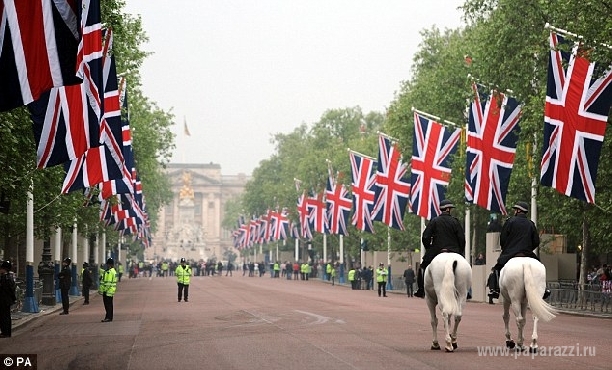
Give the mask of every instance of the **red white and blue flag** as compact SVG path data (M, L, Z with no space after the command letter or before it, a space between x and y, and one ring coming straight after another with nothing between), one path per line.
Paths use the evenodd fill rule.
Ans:
M470 106L467 135L466 175L465 184L465 194L466 200L492 212L507 214L505 201L514 161L520 127L521 107L516 99L494 90L487 97L477 84L473 82L472 87L475 98Z
M555 32L550 32L550 52L545 113L544 136L541 165L541 185L552 187L562 194L591 203L595 203L595 188L598 164L605 133L612 97L612 90L610 84L612 80L612 70L608 69L598 77L594 75L595 65L586 58L587 52L577 43L570 53L559 50L559 46L567 42L563 37Z
M101 125L103 121L104 108L104 69L105 59L108 59L112 41L112 34L108 33L104 44L101 30L100 5L98 0L90 1L83 10L84 14L81 27L84 32L84 36L80 45L81 52L86 54L86 62L82 63L82 70L83 82L78 85L55 87L41 94L39 98L32 102L28 106L33 124L33 130L37 148L37 168L45 168L61 164L80 157L91 147L101 146Z
M327 222L330 234L348 235L347 226L348 217L352 206L352 200L345 186L332 177L330 173L328 177L326 189L326 198L328 222Z
M372 220L382 222L393 228L404 230L403 219L410 191L410 185L407 176L407 166L401 159L401 153L397 144L392 142L387 136L381 134L379 137L379 154L377 164L375 197L372 213Z
M415 112L414 117L413 155L411 161L411 171L410 208L412 212L426 219L430 219L440 214L439 204L444 198L446 187L449 183L451 171L450 164L450 156L457 150L461 129L449 130L441 124L425 116Z
M310 196L306 199L308 211L308 220L312 229L316 232L323 233L327 234L329 232L327 222L327 211L326 204L323 198L325 193L321 192Z
M80 9L78 0L3 0L0 4L0 67L0 80L2 84L0 91L0 111L5 111L31 103L53 87L78 84L82 81L75 76L77 50L81 37L79 30Z
M309 224L309 213L307 197L304 190L298 198L297 203L297 209L299 218L300 228L300 233L302 237L307 240L311 240L313 236Z
M372 233L374 232L371 215L374 202L376 185L376 176L375 169L377 165L375 159L361 155L349 150L350 164L351 162L352 183L351 187L353 200L353 213L351 222L358 230Z

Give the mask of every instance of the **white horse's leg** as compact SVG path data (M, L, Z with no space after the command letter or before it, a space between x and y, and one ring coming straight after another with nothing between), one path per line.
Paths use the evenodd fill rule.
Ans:
M446 352L453 352L454 349L452 345L451 337L450 333L451 321L451 315L443 313L442 316L443 316L445 333L445 348Z
M537 345L538 336L537 331L538 317L534 315L533 322L533 329L531 342L529 350L530 353L537 353L538 349L538 343Z
M462 318L461 314L457 316L455 316L453 330L450 336L451 336L451 341L453 349L457 349L458 348L457 341L457 332L459 324Z
M516 320L518 329L517 340L517 349L520 350L524 350L524 336L523 332L526 320L525 317L527 304L525 303L521 303L520 305L520 309L517 310Z
M510 316L509 312L510 304L509 300L504 299L503 304L503 319L505 328L505 332L506 346L509 348L513 348L515 347L515 343L512 339L511 337L511 333L509 327L509 320Z
M429 297L426 298L426 299L428 307L430 311L431 320L431 324L433 335L431 350L440 350L440 346L437 337L437 330L438 320L436 314L436 305L435 303L431 301Z

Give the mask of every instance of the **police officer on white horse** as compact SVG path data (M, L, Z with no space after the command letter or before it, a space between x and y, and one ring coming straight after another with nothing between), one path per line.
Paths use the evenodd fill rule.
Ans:
M418 291L413 295L421 298L425 298L424 283L424 273L426 268L439 253L444 252L454 252L463 255L466 242L463 228L459 220L451 215L451 210L456 207L448 200L443 200L440 204L441 214L430 221L427 226L422 235L422 243L426 251L419 269L417 276Z
M519 201L512 207L514 210L514 216L508 219L503 225L500 238L501 253L494 268L495 272L493 281L495 286L490 287L489 298L498 299L500 290L499 285L499 275L501 270L510 259L517 256L524 257L530 257L539 260L538 256L532 251L540 245L540 240L538 232L534 222L527 218L528 206L526 202ZM546 299L550 294L550 290L546 289L543 298Z

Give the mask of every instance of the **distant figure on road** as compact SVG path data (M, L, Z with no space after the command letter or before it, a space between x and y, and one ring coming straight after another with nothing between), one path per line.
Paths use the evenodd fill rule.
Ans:
M190 266L186 264L185 258L181 258L180 265L176 267L175 274L177 278L178 292L178 302L182 302L181 301L184 296L184 301L188 303L188 298L189 286L190 282L191 270Z
M117 273L114 267L114 262L113 258L108 258L106 264L107 268L102 277L100 282L100 286L98 292L103 296L103 300L105 311L105 317L102 322L113 322L113 298L116 291L117 277Z
M0 338L10 338L12 334L12 326L10 306L16 302L16 285L11 274L12 265L9 260L1 262L0 267Z
M65 258L62 262L62 266L61 270L58 275L59 283L61 294L62 306L63 310L59 315L69 315L69 292L71 285L71 279L72 275L70 267L71 267L71 258Z
M409 297L413 297L414 295L413 289L413 285L415 281L415 273L411 265L408 265L408 268L404 271L403 275L407 290L407 296Z
M83 290L82 294L84 298L84 302L83 305L88 305L89 303L89 295L90 289L93 283L93 280L91 276L91 272L89 268L89 266L87 262L83 262L83 268L81 273L82 281L82 290Z

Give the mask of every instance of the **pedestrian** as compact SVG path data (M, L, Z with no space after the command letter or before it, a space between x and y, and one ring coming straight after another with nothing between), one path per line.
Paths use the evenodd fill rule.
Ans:
M105 272L100 280L100 284L98 292L103 296L103 300L105 311L105 317L101 322L112 322L114 314L113 309L113 298L116 291L117 277L117 273L114 267L114 262L113 258L108 258L106 263L107 267Z
M182 302L181 301L184 296L184 301L188 303L189 283L190 285L191 268L186 263L185 257L180 259L180 265L176 268L175 273L177 278L178 290L178 302Z
M451 201L443 199L440 203L441 214L430 221L422 234L422 243L426 251L418 271L417 280L418 289L414 296L421 298L425 298L424 285L424 273L426 268L439 253L446 252L453 252L462 254L465 248L466 243L463 228L459 220L451 215L451 210L455 208Z
M385 268L383 263L380 263L378 268L376 269L376 273L378 288L378 296L381 297L381 292L383 297L387 297L386 292L386 286L388 274L388 270Z
M491 267L491 272L488 277L487 282L487 288L491 291L495 289L495 280L496 276L495 267ZM489 295L489 298L488 303L490 304L494 304L492 295Z
M72 274L71 271L71 258L65 258L62 262L62 267L60 272L58 273L59 285L61 293L62 307L63 309L60 315L69 315L69 291L71 287Z
M233 276L233 271L234 267L233 263L229 262L228 262L226 270L226 275L224 276Z
M501 253L494 268L495 272L494 277L492 282L494 287L489 292L488 296L495 299L499 299L499 274L501 270L510 259L514 257L530 257L539 260L533 251L539 246L540 242L539 234L533 221L527 218L528 203L520 201L513 206L514 212L514 216L507 220L502 227L500 238ZM546 299L550 294L550 290L545 289L543 298Z
M124 272L124 267L121 262L118 262L117 274L118 278L118 282L121 282L121 279Z
M415 273L411 265L408 265L408 268L404 271L403 275L407 290L407 296L409 297L414 297L413 286L415 278Z
M474 265L485 265L486 263L484 255L481 253L479 253L474 262Z
M11 306L16 303L16 285L11 272L12 266L11 262L7 260L2 262L0 265L0 338L10 338L12 333Z
M217 271L220 277L221 275L222 277L223 264L220 260L217 265Z
M87 262L83 262L83 268L81 273L82 281L82 293L84 298L84 302L83 305L89 305L89 300L90 294L89 296L90 289L93 283L93 280L91 276L91 272L89 268L89 266Z

